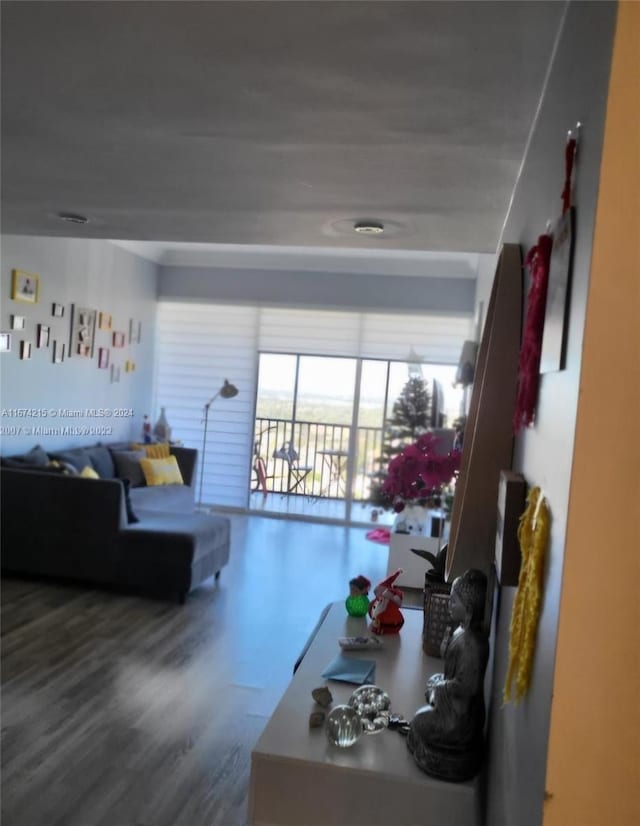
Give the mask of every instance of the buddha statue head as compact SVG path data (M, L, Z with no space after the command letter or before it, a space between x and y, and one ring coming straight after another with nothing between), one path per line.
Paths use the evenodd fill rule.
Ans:
M452 620L466 627L478 627L482 623L484 615L487 586L487 577L482 571L475 569L469 569L455 579L452 585L449 607Z

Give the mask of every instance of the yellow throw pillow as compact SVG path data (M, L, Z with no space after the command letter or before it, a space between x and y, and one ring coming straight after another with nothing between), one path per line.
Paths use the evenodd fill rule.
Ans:
M148 486L153 486L175 484L184 484L178 464L175 456L171 455L164 458L144 458L139 460Z
M167 441L166 443L138 444L134 444L131 446L132 450L144 450L147 458L155 459L164 458L168 458L170 455L170 445Z
M83 478L90 479L100 479L99 475L91 466L87 465L82 470L79 475Z

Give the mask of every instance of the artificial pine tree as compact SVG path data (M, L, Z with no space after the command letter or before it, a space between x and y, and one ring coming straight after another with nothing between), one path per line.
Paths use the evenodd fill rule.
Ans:
M381 456L375 460L375 469L371 476L370 502L381 507L388 507L392 504L382 492L382 486L385 481L390 460L400 453L404 447L415 442L419 436L426 432L430 426L431 404L431 396L425 380L422 376L412 376L407 381L393 406L391 416L386 420L383 433Z

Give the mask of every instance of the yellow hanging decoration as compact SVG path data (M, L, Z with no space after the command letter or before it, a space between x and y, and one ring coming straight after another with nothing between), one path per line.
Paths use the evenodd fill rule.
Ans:
M517 591L513 605L510 628L509 663L503 694L503 699L505 703L512 699L512 687L515 678L515 696L516 702L520 701L528 689L531 677L536 638L541 602L545 555L550 533L550 514L546 500L538 486L530 490L527 499L527 506L519 521L518 534L522 558Z

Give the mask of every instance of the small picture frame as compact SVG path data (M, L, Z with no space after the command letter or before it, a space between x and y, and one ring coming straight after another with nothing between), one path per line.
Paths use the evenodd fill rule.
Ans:
M12 272L12 276L11 299L32 304L38 303L39 298L39 276L35 274L15 269Z
M11 317L11 330L21 330L25 329L25 316L13 315Z
M53 363L58 364L64 362L65 352L65 343L58 340L54 340L53 345Z
M130 373L135 371L135 362L131 360L127 360L126 362L125 360L125 371L126 373Z
M101 369L108 369L109 365L110 352L108 348L100 347L98 350L98 367Z
M40 324L40 322L37 326L37 341L36 345L38 349L50 346L49 345L50 335L50 328L48 325Z
M100 330L106 330L108 331L112 329L112 315L104 312L99 312L99 323L98 325Z
M77 355L84 357L91 358L91 345L80 342L77 346Z
M10 352L12 347L12 337L11 333L7 332L0 332L0 353Z
M123 348L125 345L125 339L126 337L124 332L114 331L112 335L112 346L115 348Z
M64 317L64 305L59 303L53 303L52 305L51 314L53 317L60 318Z
M120 367L115 365L115 363L111 363L111 383L116 383L120 381Z
M22 360L31 359L31 346L32 348L31 341L21 340L20 345L20 359Z

